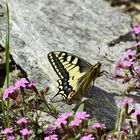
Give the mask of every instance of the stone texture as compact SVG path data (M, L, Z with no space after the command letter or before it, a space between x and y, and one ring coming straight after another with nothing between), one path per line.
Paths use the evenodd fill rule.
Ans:
M102 69L111 72L115 61L122 56L122 51L127 47L129 47L133 44L129 42L126 43L122 42L113 47L109 48L108 43L114 39L119 37L120 35L128 33L131 29L130 28L130 17L121 13L117 12L113 9L105 2L101 0L37 0L39 1L29 0L20 1L16 0L10 0L9 3L10 14L11 32L10 38L11 48L10 52L14 59L17 64L21 66L23 70L27 72L28 77L30 80L34 79L38 82L38 87L43 87L47 85L50 87L51 97L57 92L56 84L57 76L50 65L47 58L47 54L51 51L57 50L66 51L79 56L91 63L94 64L98 61L101 61L102 65ZM110 126L112 126L114 122L114 117L117 111L118 93L125 88L117 83L114 83L109 79L105 76L101 76L103 77L98 78L95 84L95 87L89 92L94 92L93 97L89 99L89 102L87 102L87 110L89 110L97 121L102 121L106 123ZM5 15L2 19L1 39L0 43L4 45L5 35ZM63 106L64 110L70 110L71 106Z

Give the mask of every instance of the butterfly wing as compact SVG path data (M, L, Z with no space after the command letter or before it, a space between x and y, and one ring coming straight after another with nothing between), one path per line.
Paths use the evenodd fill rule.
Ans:
M89 70L92 65L83 59L69 53L65 52L57 51L53 51L55 52L51 52L48 54L48 58L52 66L59 77L61 79L58 79L58 88L59 90L57 94L55 95L57 95L61 94L64 99L70 99L74 92L76 92L78 87L78 82L81 77Z

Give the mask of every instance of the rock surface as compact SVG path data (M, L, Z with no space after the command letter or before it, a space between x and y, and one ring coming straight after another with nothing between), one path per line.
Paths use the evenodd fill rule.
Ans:
M11 48L10 52L13 58L17 64L21 66L23 70L27 73L29 80L36 79L39 89L47 85L50 87L50 91L52 96L57 92L57 88L56 84L57 76L53 70L47 58L47 54L51 51L59 50L69 52L83 58L92 64L96 64L98 60L103 64L102 69L108 71L109 73L113 70L114 62L119 58L121 58L123 50L128 47L130 47L133 43L128 42L126 43L122 42L110 48L108 45L109 42L118 37L127 33L131 30L130 27L130 17L121 13L116 12L105 2L101 0L58 0L37 0L39 1L29 0L20 1L16 0L9 1L10 17L11 29L10 40ZM101 76L103 77L98 78L95 84L95 86L91 92L94 92L93 97L89 99L89 102L87 102L87 109L93 116L97 120L105 123L109 126L113 126L115 120L115 116L117 111L117 103L119 98L118 93L121 92L116 89L123 90L124 87L118 84L113 82L105 76ZM5 33L5 15L3 18L1 33L1 43L4 47ZM71 106L65 105L64 110L69 111L71 110Z

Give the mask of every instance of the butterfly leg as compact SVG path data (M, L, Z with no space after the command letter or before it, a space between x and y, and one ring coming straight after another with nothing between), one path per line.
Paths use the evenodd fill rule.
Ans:
M105 75L107 78L109 73L106 71L104 70L100 72L99 75L100 76Z

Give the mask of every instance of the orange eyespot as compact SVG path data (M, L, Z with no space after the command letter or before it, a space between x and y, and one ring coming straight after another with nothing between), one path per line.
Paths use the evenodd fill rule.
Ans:
M76 94L73 90L72 92L70 92L67 99L69 100Z

